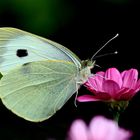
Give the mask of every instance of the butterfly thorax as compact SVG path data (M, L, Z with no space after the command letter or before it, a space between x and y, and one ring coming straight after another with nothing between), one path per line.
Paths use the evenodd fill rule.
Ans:
M80 85L85 83L91 75L91 70L94 66L95 65L95 61L86 60L82 61L81 66L82 64L81 69L78 76L78 82Z

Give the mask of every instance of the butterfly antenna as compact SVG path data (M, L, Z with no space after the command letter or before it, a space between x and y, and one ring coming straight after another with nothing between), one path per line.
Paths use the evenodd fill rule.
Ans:
M109 40L97 51L96 52L91 58L92 61L93 59L104 47L114 39L117 37L118 37L119 34L117 33L116 35Z
M111 55L118 54L118 51L113 52L109 53L108 53L96 56L94 56L94 60L95 59L106 56Z

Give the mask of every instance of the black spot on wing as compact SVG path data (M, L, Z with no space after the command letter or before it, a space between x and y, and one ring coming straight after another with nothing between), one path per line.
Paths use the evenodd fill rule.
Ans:
M16 53L17 56L20 57L24 57L28 56L28 51L25 49L18 49Z

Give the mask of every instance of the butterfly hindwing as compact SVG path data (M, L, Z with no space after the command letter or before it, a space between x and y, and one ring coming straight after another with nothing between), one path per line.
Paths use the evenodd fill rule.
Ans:
M75 65L71 62L55 60L45 60L47 61L34 62L28 63L22 66L20 66L11 71L7 74L3 76L0 82L0 97L5 106L11 110L13 112L19 116L24 118L24 119L36 122L45 120L52 116L56 111L60 109L73 94L77 89L76 88L76 81L77 69Z
M64 60L72 62L78 67L81 67L81 63L79 58L73 53L69 50L63 46L57 43L47 39L40 37L24 31L14 28L0 28L0 73L1 71L3 75L5 74L16 67L18 65L20 65L31 62L45 60Z

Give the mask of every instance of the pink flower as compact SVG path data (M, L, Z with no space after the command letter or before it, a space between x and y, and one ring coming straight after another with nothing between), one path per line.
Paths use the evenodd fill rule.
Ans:
M120 73L116 68L110 68L105 72L97 72L95 75L91 76L85 84L88 89L93 93L95 94L91 95L85 95L78 97L78 101L82 102L93 101L129 101L140 89L140 78L138 81L138 71L135 69L126 70Z
M130 138L131 134L132 133L121 128L120 129L118 125L115 121L109 120L103 117L99 116L96 117L91 120L90 124L88 128L85 123L81 120L77 120L74 122L73 123L70 129L69 135L69 139L72 140L128 140Z

